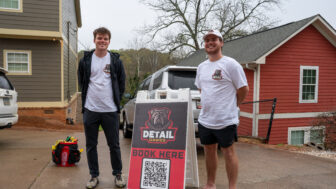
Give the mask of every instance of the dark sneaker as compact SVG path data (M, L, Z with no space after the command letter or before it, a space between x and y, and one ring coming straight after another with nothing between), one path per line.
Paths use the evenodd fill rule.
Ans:
M115 185L119 188L123 188L127 185L126 184L125 180L121 174L117 174L115 177Z
M97 177L93 177L95 178L91 178L87 183L86 188L91 189L93 189L98 185L99 181Z

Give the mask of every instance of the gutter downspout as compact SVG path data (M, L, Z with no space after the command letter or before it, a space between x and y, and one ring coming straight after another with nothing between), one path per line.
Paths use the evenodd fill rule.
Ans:
M71 22L69 21L67 21L67 38L68 42L67 49L67 101L69 104L70 100L70 77L69 79L70 73L69 73L70 71L70 44L70 26Z
M68 115L71 113L70 100L71 100L70 93L70 28L71 22L69 21L67 21L67 43L68 41L67 48L67 107L68 105L67 110L66 123L69 124L73 125L74 124L73 119Z

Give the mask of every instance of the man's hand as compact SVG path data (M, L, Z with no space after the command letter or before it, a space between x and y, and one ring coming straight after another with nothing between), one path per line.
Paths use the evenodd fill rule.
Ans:
M247 86L246 86L239 88L237 91L237 106L239 106L243 101L247 95L249 91L249 87Z

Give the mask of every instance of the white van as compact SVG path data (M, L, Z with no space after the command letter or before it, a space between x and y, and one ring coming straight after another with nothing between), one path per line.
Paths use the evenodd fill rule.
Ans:
M17 93L12 85L6 76L7 70L0 68L0 129L6 128L10 128L13 125L17 123L18 119L18 112L17 97Z
M181 88L189 88L191 93L194 123L196 134L198 133L198 117L201 109L200 102L200 92L194 84L196 75L197 67L181 66L175 66L171 65L163 68L157 71L151 75L141 82L137 89L135 93L139 90L146 90L151 91L159 89L170 90L177 90ZM132 135L133 126L134 118L135 104L136 96L128 96L129 100L124 106L121 111L120 118L120 123L123 130L123 134L125 138L130 138Z

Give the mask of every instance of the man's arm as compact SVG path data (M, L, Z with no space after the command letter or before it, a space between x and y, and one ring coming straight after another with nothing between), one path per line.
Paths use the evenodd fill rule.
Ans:
M83 66L83 62L84 61L80 60L78 66L78 70L77 74L78 78L78 83L80 87L81 89L83 85L83 71L84 73Z
M249 91L249 87L247 86L246 86L239 88L237 91L237 106L239 106L243 101L247 95Z
M120 60L119 59L120 69L118 75L119 88L120 94L120 99L121 99L123 94L125 90L125 84L126 76L122 61Z

